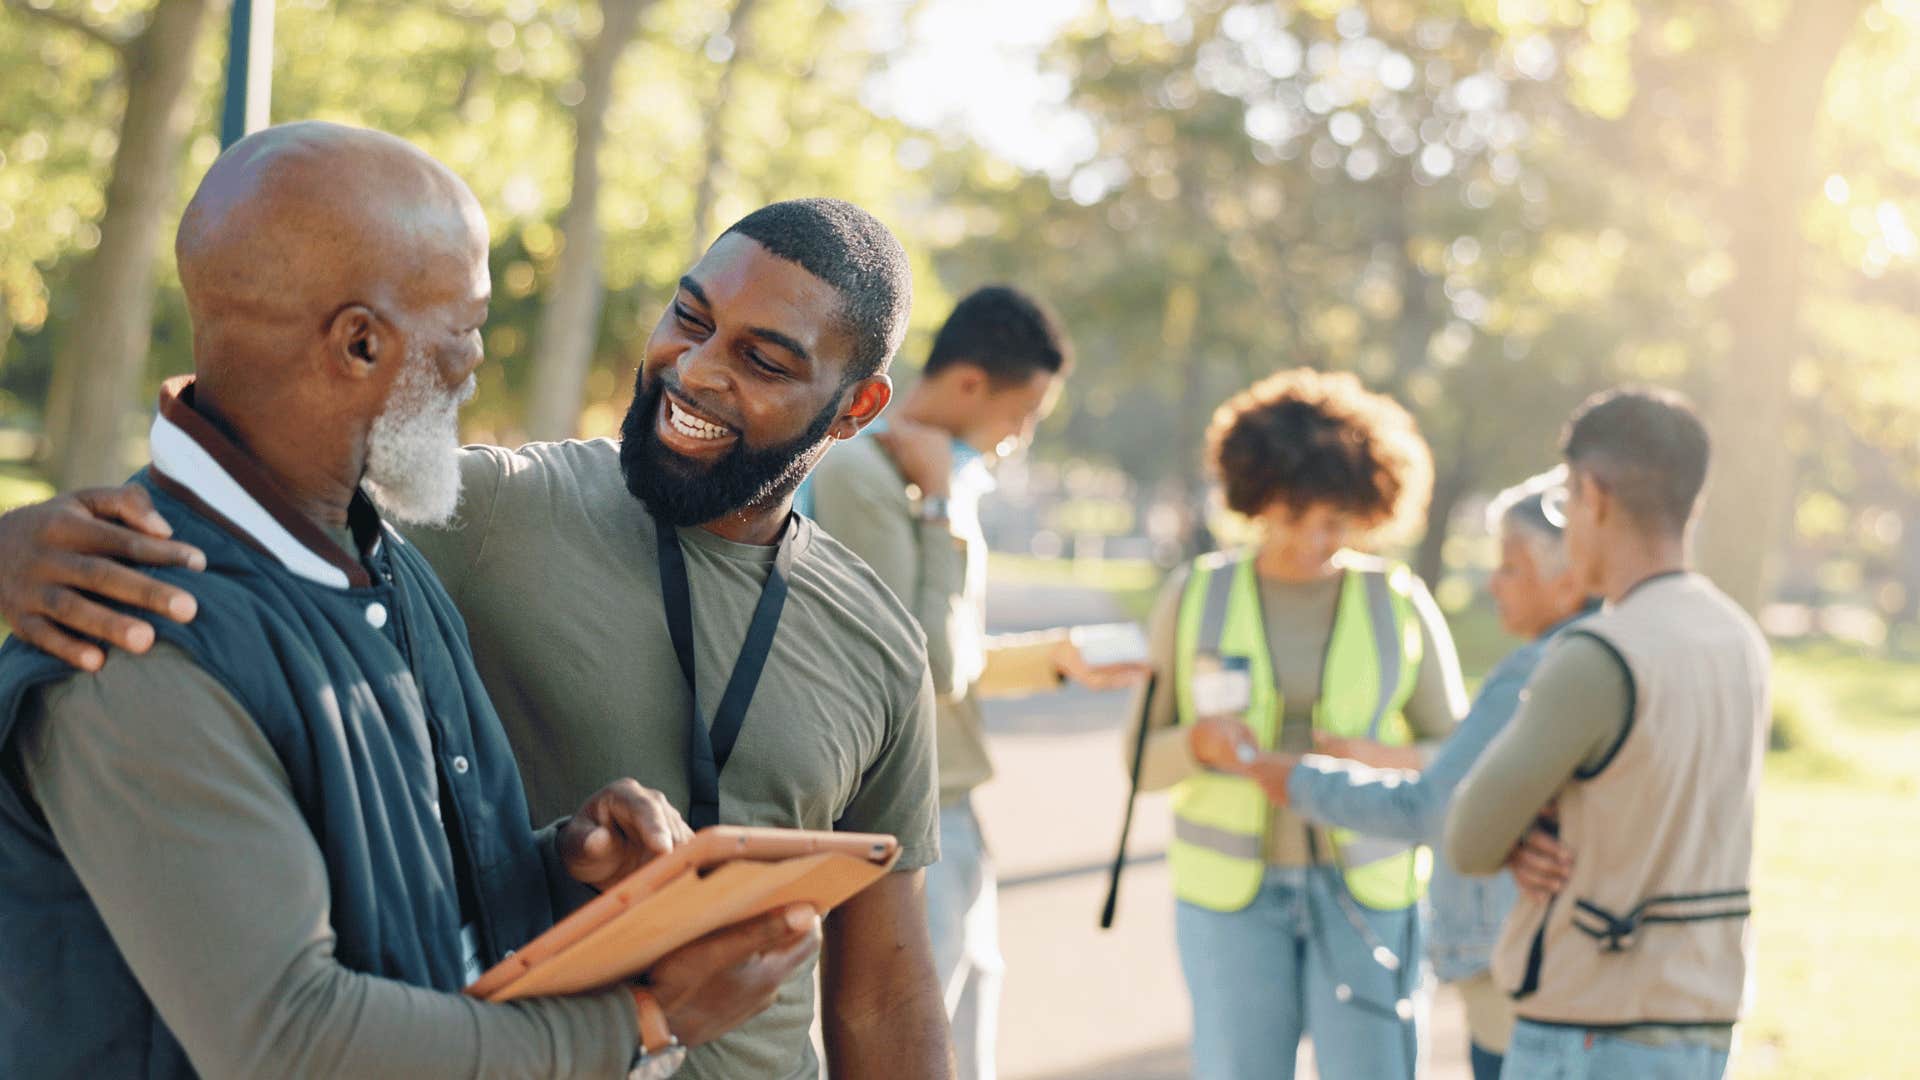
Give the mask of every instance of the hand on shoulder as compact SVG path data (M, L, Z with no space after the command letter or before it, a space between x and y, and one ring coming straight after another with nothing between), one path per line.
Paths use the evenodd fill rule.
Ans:
M884 429L874 432L872 437L891 459L907 481L920 489L923 495L945 495L949 492L953 462L952 436L945 431L925 424L906 420L891 420Z

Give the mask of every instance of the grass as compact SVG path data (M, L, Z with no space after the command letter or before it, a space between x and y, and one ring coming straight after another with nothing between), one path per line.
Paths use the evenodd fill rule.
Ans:
M1834 644L1781 644L1775 647L1775 750L1769 753L1760 797L1754 881L1758 965L1753 1006L1743 1027L1732 1074L1738 1080L1854 1080L1911 1076L1920 1057L1920 1025L1914 1021L1920 999L1920 931L1909 916L1920 900L1920 671L1913 664ZM992 573L1017 581L1109 588L1131 614L1144 618L1160 579L1149 564L1059 563L995 557ZM1480 604L1448 617L1470 684L1515 643L1502 635L1490 610Z
M1758 937L1757 998L1742 1035L1733 1075L1746 1080L1823 1080L1909 1076L1920 1045L1913 1012L1920 997L1920 939L1909 920L1920 885L1920 860L1915 859L1915 837L1920 834L1920 802L1881 786L1770 776L1762 788L1755 883L1756 930Z
M1761 796L1755 880L1759 964L1756 1005L1744 1030L1735 1076L1749 1080L1809 1080L1909 1076L1920 1046L1913 1010L1920 999L1920 935L1909 919L1920 884L1920 692L1913 665L1833 645L1794 645L1776 649L1776 695L1802 703L1794 745L1770 754Z

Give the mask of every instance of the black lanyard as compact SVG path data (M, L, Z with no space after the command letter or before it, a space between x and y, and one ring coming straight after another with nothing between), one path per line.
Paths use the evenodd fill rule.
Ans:
M720 793L719 780L734 747L771 650L788 593L797 521L789 517L740 651L711 727L703 722L696 675L690 584L676 528L655 517L659 574L672 642L693 703L690 713L689 738L690 823L696 830L719 824Z

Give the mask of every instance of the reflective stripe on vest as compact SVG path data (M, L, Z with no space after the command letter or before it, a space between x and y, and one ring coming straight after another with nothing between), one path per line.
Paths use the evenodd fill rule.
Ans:
M1406 745L1412 734L1400 712L1412 691L1424 645L1412 610L1408 572L1402 567L1362 567L1356 557L1342 556L1346 569L1314 721L1317 728L1345 737L1366 737L1391 745ZM1208 770L1185 780L1174 792L1175 826L1169 857L1178 894L1187 901L1222 912L1242 909L1255 897L1265 871L1264 851L1271 810L1257 783ZM1225 656L1246 657L1253 688L1246 721L1263 748L1275 745L1283 712L1262 624L1259 585L1250 557L1214 554L1197 561L1180 609L1174 690L1179 721L1184 725L1197 719L1192 692L1197 667ZM1360 902L1379 909L1405 908L1424 892L1431 865L1431 852L1394 840L1365 837L1341 828L1327 830L1349 889Z

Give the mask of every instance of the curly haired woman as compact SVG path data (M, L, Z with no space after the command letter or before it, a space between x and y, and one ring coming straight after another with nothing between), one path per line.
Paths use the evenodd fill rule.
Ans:
M1229 507L1258 525L1261 539L1253 550L1205 555L1167 585L1150 627L1155 671L1140 778L1143 789L1174 787L1175 828L1168 854L1177 895L1177 940L1193 1006L1193 1074L1201 1080L1267 1080L1292 1077L1300 1038L1311 1035L1321 1075L1337 1080L1414 1076L1424 1004L1418 905L1431 863L1427 850L1336 829L1323 829L1270 802L1248 768L1261 749L1308 753L1331 740L1370 740L1398 747L1415 766L1421 746L1443 739L1466 709L1452 638L1426 587L1405 567L1359 553L1372 543L1419 526L1433 483L1430 452L1407 411L1349 376L1302 369L1270 375L1218 409L1208 434L1208 458Z

